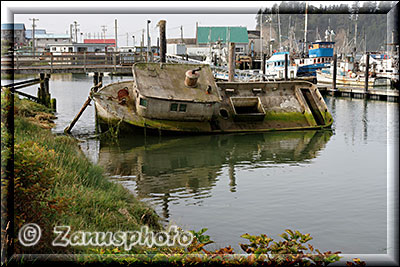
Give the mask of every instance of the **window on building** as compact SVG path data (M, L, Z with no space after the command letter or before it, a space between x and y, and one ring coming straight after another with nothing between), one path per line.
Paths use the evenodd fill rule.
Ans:
M178 104L176 103L172 103L170 106L170 111L177 111L178 109Z
M139 104L144 107L147 107L147 100L142 98L140 98Z
M188 105L184 104L180 104L179 107L179 112L186 112L186 106Z
M58 39L54 39L55 42L58 42Z

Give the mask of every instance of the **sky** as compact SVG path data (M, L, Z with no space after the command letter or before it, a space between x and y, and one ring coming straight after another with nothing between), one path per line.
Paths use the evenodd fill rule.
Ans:
M47 33L64 34L69 33L70 25L77 21L79 32L83 33L79 41L90 33L91 36L102 36L102 28L106 29L106 38L115 38L115 19L117 19L117 37L119 46L132 46L134 40L136 45L140 44L143 28L146 39L147 20L150 20L149 29L152 44L156 44L159 33L157 26L158 21L163 19L167 21L166 26L166 32L167 38L180 38L182 25L184 38L195 38L196 21L201 26L246 26L248 30L256 29L256 14L260 7L265 8L282 1L194 1L190 2L174 1L67 1L1 1L2 23L7 22L24 23L27 29L32 29L32 18L39 19L36 23L38 29L46 29ZM327 5L327 1L308 1L311 6ZM352 1L335 1L331 4L352 4Z

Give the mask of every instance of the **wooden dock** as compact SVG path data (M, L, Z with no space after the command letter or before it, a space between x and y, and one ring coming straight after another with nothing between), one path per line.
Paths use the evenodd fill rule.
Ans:
M316 85L321 93L322 94L328 94L334 96L344 97L357 98L362 98L379 100L386 101L395 102L399 102L399 90L393 89L376 89L372 88L365 91L364 88L356 87L341 87L339 86L335 89L332 88L332 86L324 85Z
M134 62L141 62L146 61L146 57L140 54L133 53L111 52L96 53L82 52L76 53L65 53L61 54L45 53L41 53L25 55L17 53L2 56L1 61L1 74L33 74L44 73L48 74L57 73L80 73L97 72L101 73L108 72L122 74L132 74L132 66Z

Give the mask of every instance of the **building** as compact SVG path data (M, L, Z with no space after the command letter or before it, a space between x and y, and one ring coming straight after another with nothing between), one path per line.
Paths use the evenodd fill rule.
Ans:
M14 45L14 47L18 48L26 45L25 31L26 31L25 25L22 23L2 23L1 26L1 39L4 40L12 41Z
M255 56L259 54L261 50L260 45L260 31L258 30L248 30L249 47L249 51L248 49L250 55ZM265 50L264 53L266 52Z
M72 43L70 35L66 34L53 34L47 33L45 34L35 34L35 45L36 51L45 51L48 46L54 44L56 44L67 45Z
M227 26L223 27L217 26L218 27L210 26L198 26L196 32L196 42L197 46L201 47L205 47L217 44L217 41L221 43L222 47L226 47L229 42L235 43L235 51L237 55L246 55L248 52L248 47L249 41L247 29L246 27L235 27Z
M84 39L84 44L106 44L107 48L107 51L115 51L116 45L116 40L114 39Z
M33 30L31 29L27 29L25 32L25 37L29 42L33 37ZM35 36L38 35L42 34L46 34L46 30L44 29L35 29Z
M106 52L107 46L109 45L105 44L98 44L78 43L72 43L70 44L48 44L46 48L51 52L55 54L69 53L78 52L82 53L84 52L95 53L99 53Z

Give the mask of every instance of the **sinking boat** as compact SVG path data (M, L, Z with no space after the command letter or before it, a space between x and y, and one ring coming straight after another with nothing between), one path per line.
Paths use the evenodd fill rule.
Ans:
M103 87L97 92L91 94L95 104L97 123L102 131L106 131L111 127L118 125L120 132L140 129L145 131L185 133L207 133L256 132L283 130L318 129L331 127L333 119L318 89L312 83L304 81L248 82L215 82L210 66L201 64L135 63L133 67L133 81L126 81L109 84Z

